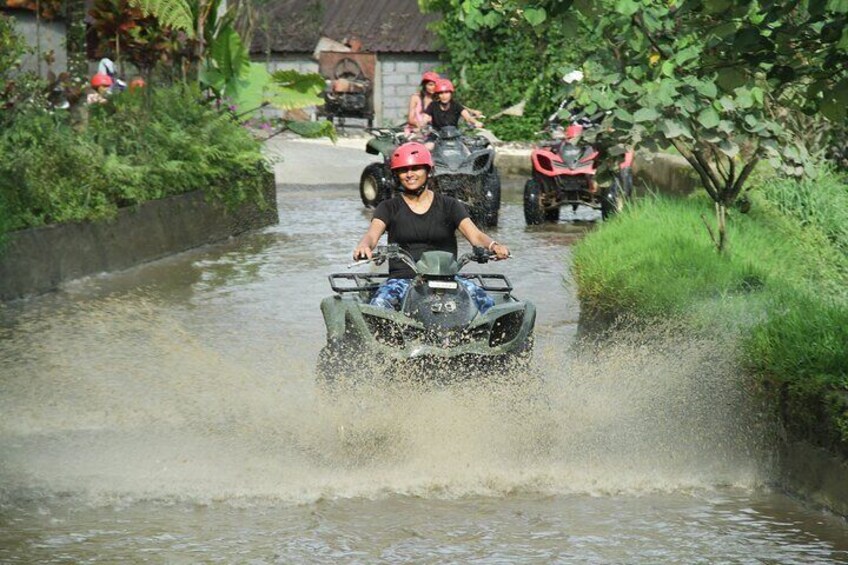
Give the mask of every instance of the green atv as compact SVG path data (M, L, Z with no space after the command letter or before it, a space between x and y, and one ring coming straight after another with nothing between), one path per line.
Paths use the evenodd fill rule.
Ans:
M450 252L426 251L418 262L396 245L377 247L372 259L358 262L353 265L369 263L381 264L388 259L403 261L415 271L416 275L398 311L372 305L368 302L379 286L388 279L388 274L366 273L339 273L328 276L335 294L322 300L321 307L327 331L327 343L320 352L317 371L320 382L331 385L341 380L356 382L361 379L404 377L444 382L479 376L503 375L505 370L525 370L532 351L536 310L532 303L515 298L512 294L513 288L505 274L460 273L461 268L469 262L486 263L495 256L480 247L456 259ZM468 290L457 281L461 276L484 289L494 301L494 305L482 313Z

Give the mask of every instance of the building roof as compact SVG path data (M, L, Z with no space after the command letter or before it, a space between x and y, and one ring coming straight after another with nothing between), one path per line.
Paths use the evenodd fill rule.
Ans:
M417 0L273 0L260 9L259 21L270 22L266 27L261 24L257 27L251 47L251 52L265 52L268 39L273 53L312 53L319 39L325 37L341 42L346 38L356 37L361 41L363 51L382 53L430 53L438 51L436 35L427 29L428 24L439 19L438 14L421 14Z

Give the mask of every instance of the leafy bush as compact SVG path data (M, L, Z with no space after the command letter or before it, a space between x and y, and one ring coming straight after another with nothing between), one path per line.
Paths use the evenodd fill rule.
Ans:
M145 103L143 91L127 92L114 96L107 104L90 106L88 126L78 131L72 126L68 113L34 108L19 113L14 121L0 133L0 151L5 157L0 163L0 207L6 217L0 217L0 229L11 230L58 222L86 220L112 216L118 208L197 189L206 189L208 195L232 207L247 200L261 201L262 173L266 166L257 142L227 114L204 105L198 89L182 86L151 90L149 103Z

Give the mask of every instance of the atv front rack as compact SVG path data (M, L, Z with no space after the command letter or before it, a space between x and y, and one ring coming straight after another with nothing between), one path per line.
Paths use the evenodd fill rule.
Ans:
M509 294L514 289L506 275L501 274L483 273L460 273L460 277L467 279L481 287L484 291L491 292L504 293Z
M330 285L333 291L338 293L359 292L367 292L374 291L389 278L388 273L336 273L329 276Z
M333 291L340 294L354 292L373 292L390 277L387 273L336 273L328 276ZM463 273L458 275L476 284L488 292L503 293L508 294L512 292L513 287L506 275L486 273Z

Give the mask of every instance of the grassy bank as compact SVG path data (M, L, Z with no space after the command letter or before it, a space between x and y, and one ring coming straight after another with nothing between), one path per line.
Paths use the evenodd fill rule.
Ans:
M247 200L262 201L262 171L267 168L258 143L225 113L205 105L198 90L181 86L153 89L147 102L143 90L116 94L105 104L88 105L87 124L65 110L48 110L46 105L18 105L0 132L0 233L46 224L113 217L118 208L203 188L214 198L230 206L235 206Z
M732 329L740 334L742 363L768 387L779 392L784 419L789 432L848 457L848 254L844 218L848 197L843 179L826 172L801 187L791 181L769 180L752 193L753 207L749 214L733 213L729 220L729 251L719 256L710 242L701 216L712 219L712 204L705 198L676 199L665 197L644 198L588 236L575 250L574 267L580 300L585 311L607 318L625 312L640 318L677 317L685 319L695 329L719 332Z

